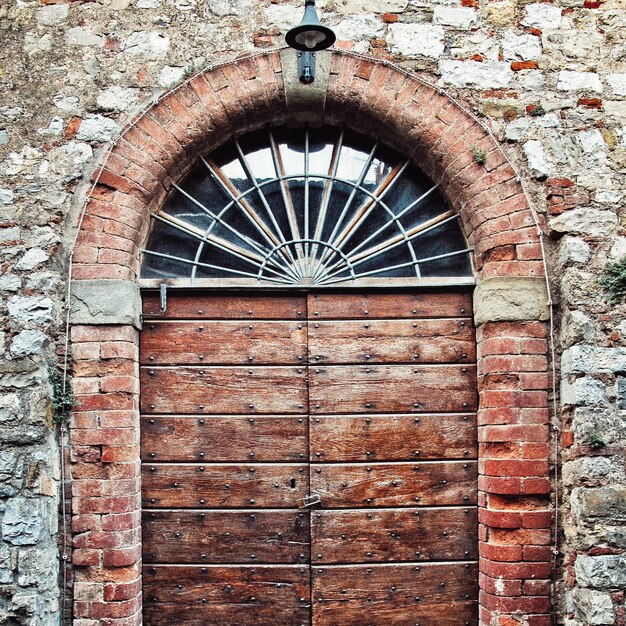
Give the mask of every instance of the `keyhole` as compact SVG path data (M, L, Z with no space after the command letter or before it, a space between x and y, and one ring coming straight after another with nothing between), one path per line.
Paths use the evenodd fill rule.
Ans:
M295 489L296 487L296 480L295 478L291 478L290 481L290 487L291 489Z

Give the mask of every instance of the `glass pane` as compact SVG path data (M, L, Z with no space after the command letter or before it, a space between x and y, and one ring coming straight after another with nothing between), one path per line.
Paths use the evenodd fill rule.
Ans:
M161 210L199 234L195 238L167 224L154 223L147 248L169 257L144 256L142 273L144 277L191 276L192 266L170 258L179 256L193 262L197 253L208 267L197 269L197 278L249 278L254 281L261 267L265 277L285 276L293 285L314 276L320 285L351 276L346 264L351 262L355 273L372 279L390 277L412 279L418 284L420 272L415 270L414 258L442 257L420 264L421 274L426 277L461 277L473 274L469 253L449 254L466 248L464 237L445 200L431 180L387 146L353 132L332 128L314 129L282 128L258 130L228 143L206 157L216 165L214 174L200 161L180 185L189 196L173 190Z
M305 172L304 165L304 154L305 138L304 129L281 129L273 134L277 143L285 174L288 175L301 175Z

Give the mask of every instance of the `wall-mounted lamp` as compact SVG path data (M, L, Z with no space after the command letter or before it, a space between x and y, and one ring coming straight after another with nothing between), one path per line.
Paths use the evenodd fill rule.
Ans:
M306 84L312 83L315 78L315 70L316 62L315 53L328 48L335 42L336 36L332 29L321 24L315 9L315 0L305 0L305 12L301 23L290 30L286 35L286 43L298 51L298 70L300 74L300 81Z

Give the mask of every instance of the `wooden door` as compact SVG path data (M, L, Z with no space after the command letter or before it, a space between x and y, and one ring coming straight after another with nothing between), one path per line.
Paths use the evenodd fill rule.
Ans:
M167 624L236 626L261 625L309 626L475 624L477 619L476 398L475 345L468 293L333 293L269 294L169 295L167 312L160 313L158 298L148 294L144 300L145 324L141 342L144 586L144 623L148 626ZM299 510L298 499L316 493L322 503Z

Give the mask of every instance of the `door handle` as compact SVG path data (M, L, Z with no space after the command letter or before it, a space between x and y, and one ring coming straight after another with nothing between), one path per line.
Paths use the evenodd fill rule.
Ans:
M311 494L297 500L296 503L298 508L301 509L312 507L318 504L321 504L321 497L317 494Z

